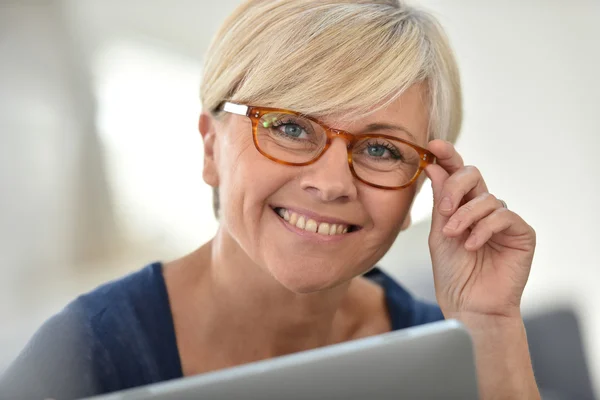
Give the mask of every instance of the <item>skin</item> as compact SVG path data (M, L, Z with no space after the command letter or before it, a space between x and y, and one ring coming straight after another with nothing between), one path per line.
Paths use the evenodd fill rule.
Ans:
M220 190L222 220L215 238L191 254L166 265L164 272L173 313L178 346L185 376L386 332L391 329L382 288L359 276L372 267L387 251L400 231L408 227L410 207L425 175L415 184L405 190L383 191L354 180L347 165L345 142L338 138L316 163L301 168L277 164L260 155L252 143L250 119L232 114L218 120L209 114L202 114L199 125L204 141L204 181ZM465 166L452 144L438 140L427 143L428 115L423 86L414 85L392 104L352 123L333 118L324 120L328 125L359 134L370 123L391 123L404 126L414 137L416 143L430 149L439 159L438 164L427 167L426 174L431 179L435 198L430 244L437 298L445 317L462 320L473 332L482 398L531 398L538 398L520 312L520 298L528 276L535 245L535 233L518 215L503 208L497 199L489 194L479 170ZM361 226L360 230L329 241L322 240L316 235L301 235L286 228L272 206L304 210L318 216L333 218ZM451 198L451 208L445 209L441 198ZM459 223L455 229L448 228L455 221ZM467 240L476 237L474 246Z

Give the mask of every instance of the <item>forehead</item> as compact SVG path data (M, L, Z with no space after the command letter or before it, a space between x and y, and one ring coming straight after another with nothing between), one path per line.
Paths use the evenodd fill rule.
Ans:
M428 137L429 117L428 101L426 95L426 85L419 83L411 86L405 91L395 100L386 106L375 111L367 114L363 117L357 118L350 121L344 119L343 115L327 117L321 117L320 120L332 127L354 133L359 133L370 125L377 124L384 124L397 125L404 128L413 135L417 144L426 145Z

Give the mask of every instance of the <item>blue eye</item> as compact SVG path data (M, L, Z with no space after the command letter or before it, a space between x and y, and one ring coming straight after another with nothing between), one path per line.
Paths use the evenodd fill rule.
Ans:
M380 157L384 156L384 155L387 150L385 147L378 145L372 145L367 148L367 152L369 156L376 157Z
M299 116L281 113L273 113L262 116L256 132L256 137L259 144L266 151L276 151L294 153L292 154L281 154L273 156L283 157L284 161L288 157L298 157L301 151L313 153L322 148L325 144L327 140L327 136L323 130L319 128L318 124L313 124L309 119Z
M281 125L284 134L288 136L290 136L296 138L300 137L304 130L299 126L295 124L288 124L290 123Z
M296 140L304 140L308 139L311 135L312 130L305 128L298 120L298 118L290 118L280 119L274 118L270 121L269 126L272 130L275 133L279 136L287 139Z
M366 144L362 151L369 157L374 159L385 160L398 160L404 158L398 148L391 143L389 143L386 141L374 141L374 142Z

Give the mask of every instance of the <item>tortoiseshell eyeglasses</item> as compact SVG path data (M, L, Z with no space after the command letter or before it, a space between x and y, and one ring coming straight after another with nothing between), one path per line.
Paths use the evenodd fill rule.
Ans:
M328 126L316 119L290 110L242 105L225 101L218 109L226 112L249 117L252 122L253 141L257 150L264 156L278 163L293 166L305 166L316 162L327 150L335 138L341 138L347 142L347 159L352 175L361 182L374 187L387 190L396 190L405 188L413 184L425 167L435 161L435 156L427 150L397 136L406 136L407 132L400 127L374 124L370 131L384 131L392 134L354 134Z

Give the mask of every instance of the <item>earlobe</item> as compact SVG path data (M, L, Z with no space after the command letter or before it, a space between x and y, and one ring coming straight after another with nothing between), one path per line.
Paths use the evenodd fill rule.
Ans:
M207 184L213 187L219 187L219 180L216 156L217 152L217 148L215 127L214 118L209 114L204 112L200 115L199 122L199 130L202 136L204 145L204 155L203 178Z

